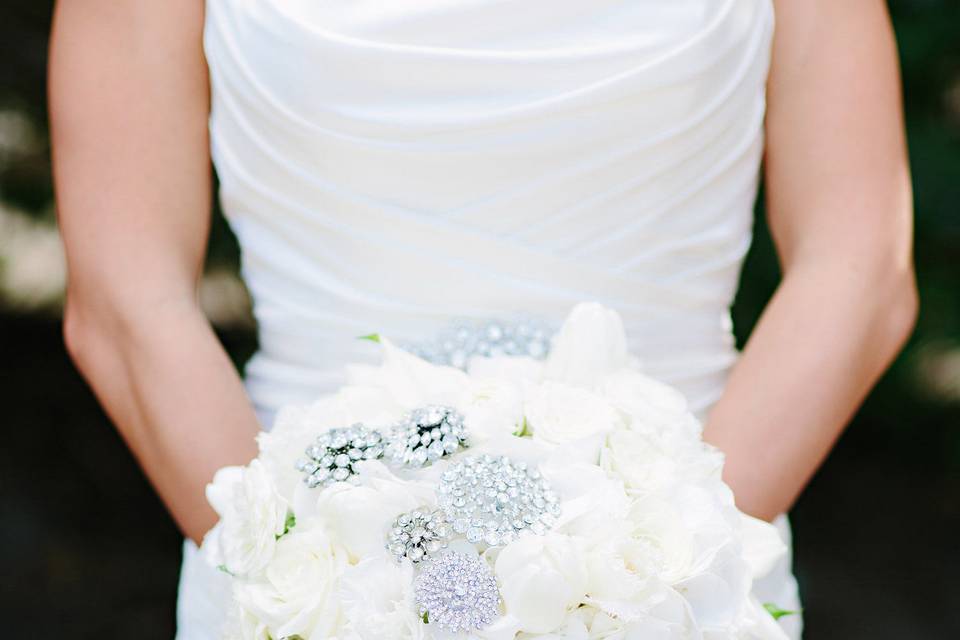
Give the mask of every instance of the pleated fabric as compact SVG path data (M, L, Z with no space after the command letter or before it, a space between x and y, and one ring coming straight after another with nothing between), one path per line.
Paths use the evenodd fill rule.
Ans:
M765 85L773 21L770 0L209 0L205 39L212 84L211 149L221 183L222 204L242 248L242 271L253 298L262 346L247 368L247 385L265 416L286 402L302 402L342 384L343 362L376 362L376 347L352 338L375 330L404 341L432 336L455 317L484 318L529 313L560 320L576 302L596 299L623 314L631 348L653 375L682 389L699 412L716 400L735 355L728 310L749 241L761 151Z
M650 374L681 389L701 417L721 393L727 372L737 357L728 314L751 233L763 139L764 97L774 19L771 0L208 0L204 44L212 79L211 152L221 183L221 203L242 249L242 274L251 292L261 348L248 364L244 380L266 428L278 406L310 400L343 384L345 362L377 362L377 347L354 337L376 331L400 341L430 338L456 318L504 318L526 313L559 322L577 302L593 300L617 309L623 317L630 348Z

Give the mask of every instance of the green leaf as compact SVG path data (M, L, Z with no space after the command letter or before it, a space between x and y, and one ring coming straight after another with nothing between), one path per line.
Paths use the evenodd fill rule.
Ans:
M529 429L529 425L525 416L524 416L521 423L517 425L517 426L513 432L513 436L521 437L530 436L531 434Z
M426 610L421 616L421 618L425 624L429 624L429 614Z
M380 335L377 333L372 333L367 335L357 336L357 339L366 340L377 343L380 343L381 341Z
M217 569L231 576L235 576L234 575L224 564L217 565Z
M277 540L278 540L289 532L296 524L296 517L294 513L288 512L285 520L283 533L275 536Z
M791 615L797 615L801 611L785 610L772 603L764 603L763 606L767 611L775 620L779 620L780 618Z

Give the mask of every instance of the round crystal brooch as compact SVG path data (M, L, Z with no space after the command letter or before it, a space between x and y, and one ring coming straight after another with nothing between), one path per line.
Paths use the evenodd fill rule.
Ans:
M438 503L453 531L464 536L471 544L484 543L489 546L508 544L522 533L542 534L555 524L561 510L558 498L536 468L504 456L467 456L445 471L437 488Z
M542 360L549 353L550 337L553 332L547 323L539 318L522 317L509 320L458 320L450 327L440 332L435 339L404 344L404 348L421 358L433 363L465 369L471 357L476 356L494 357L499 355L526 356Z
M482 558L451 551L447 551L430 560L417 577L414 586L414 594L422 616L430 623L454 633L481 629L491 624L499 615L500 595L494 575L488 564Z
M392 523L387 540L386 547L398 563L405 558L410 559L413 563L418 563L445 548L448 542L449 528L441 511L424 509L402 514Z
M297 461L295 468L305 474L304 481L310 488L346 481L357 473L354 465L359 461L381 458L385 450L385 443L381 433L358 423L346 428L334 428L319 435L314 443L306 448L306 457Z
M419 468L467 447L467 432L462 414L450 407L438 405L428 405L412 410L392 428L389 437L390 442L388 453L389 458L397 464L415 468Z

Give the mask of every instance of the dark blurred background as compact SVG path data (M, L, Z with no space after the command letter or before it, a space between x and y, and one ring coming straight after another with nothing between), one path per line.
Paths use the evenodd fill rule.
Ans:
M0 462L0 602L5 634L22 638L171 638L181 538L64 352L59 325L64 278L63 256L54 223L44 82L51 0L4 0L0 7L0 402L4 428ZM805 598L808 640L848 639L960 638L960 4L954 0L899 0L891 2L902 60L907 120L916 199L916 256L922 303L918 327L905 351L872 394L793 513L797 571ZM237 246L217 211L201 298L226 347L240 366L256 345L244 290L236 276ZM739 340L745 339L778 280L777 262L761 214L734 313Z

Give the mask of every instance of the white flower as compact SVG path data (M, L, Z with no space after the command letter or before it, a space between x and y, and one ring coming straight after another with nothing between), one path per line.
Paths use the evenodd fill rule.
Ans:
M295 488L302 483L303 474L295 469L296 461L304 457L305 450L319 434L332 428L350 426L358 422L373 425L386 423L402 413L402 409L384 390L371 387L347 386L308 405L293 405L282 408L277 414L272 430L259 433L257 438L261 459L273 478L279 492L287 501L292 501Z
M582 551L574 538L552 532L542 536L533 535L525 536L503 548L496 557L495 568L506 612L517 620L522 630L531 633L547 633L561 626L564 622L569 611L577 607L586 595L587 583L587 571Z
M598 303L582 303L575 306L568 316L553 342L550 353L545 363L544 374L546 378L577 386L592 388L605 376L626 367L631 362L627 352L625 331L620 316L614 311Z
M367 559L354 566L348 567L341 578L338 595L342 605L345 621L344 636L358 640L420 640L425 637L427 628L416 613L416 606L413 593L414 572L411 562L396 564L378 559Z
M259 572L269 563L274 553L277 536L284 533L288 508L287 503L277 492L267 472L259 460L253 460L248 467L225 467L216 473L212 483L207 486L207 499L221 518L217 526L209 532L204 541L204 552L208 561L215 566L222 566L235 575L244 576Z
M679 391L634 369L624 368L606 376L598 382L596 392L614 406L630 416L631 429L681 430L691 438L700 438L701 426L689 409L687 401Z
M483 378L472 382L465 401L457 408L464 416L471 445L477 445L490 439L514 434L522 423L524 410L522 389L520 385L496 378Z
M398 480L378 461L363 462L362 484L338 483L319 492L304 487L300 492L304 497L315 501L313 508L298 508L297 513L303 512L320 519L333 539L348 551L352 561L373 557L387 557L384 546L385 533L394 519L402 513L423 507L435 502L435 484ZM305 505L305 500L298 499L297 506Z
M347 377L349 384L365 387L373 387L381 390L398 405L408 409L428 403L444 404L456 406L460 403L469 386L469 378L465 372L453 367L432 364L400 348L387 338L381 336L379 340L382 348L383 360L380 366L358 365L347 365Z
M619 413L601 397L587 390L551 381L528 388L524 402L524 414L534 439L550 444L559 445L583 442L588 453L583 454L590 461L595 463L594 453L598 450L603 435L622 426L623 422Z
M338 580L348 564L347 551L333 542L322 526L308 521L298 523L296 527L278 541L275 554L259 580L235 582L234 596L242 611L267 628L271 638L282 638L297 634L306 640L326 638L336 635L340 620L339 604L334 596Z
M658 434L654 432L621 429L610 434L600 453L600 466L623 480L626 486L632 493L643 494L666 490L676 484L695 483L706 478L712 478L719 482L724 457L717 451L704 445L699 439L691 439L681 432L669 432Z
M526 381L539 381L543 378L544 366L543 361L523 356L496 356L494 357L475 357L471 359L467 370L471 378L476 380L495 379L514 386L518 386Z

